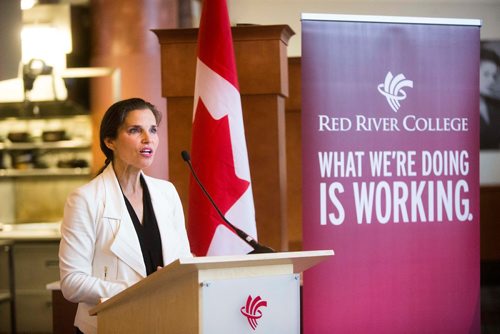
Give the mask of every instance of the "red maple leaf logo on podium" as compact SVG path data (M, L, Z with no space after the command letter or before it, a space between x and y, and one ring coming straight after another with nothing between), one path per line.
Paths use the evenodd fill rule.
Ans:
M262 300L262 299L259 295L253 300L250 294L247 299L246 305L241 308L241 312L247 319L249 323L253 330L255 330L258 324L256 321L262 317L262 313L260 310L261 307L267 307L267 301Z

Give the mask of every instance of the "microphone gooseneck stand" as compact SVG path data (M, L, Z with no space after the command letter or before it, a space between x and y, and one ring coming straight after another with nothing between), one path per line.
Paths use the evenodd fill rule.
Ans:
M236 234L249 245L254 249L247 254L272 253L276 252L272 248L262 245L245 232L240 229L227 220L226 218L215 203L210 195L201 182L197 176L191 163L190 156L187 151L182 151L181 155L183 159L188 165L193 176L196 182L217 212L218 214L229 227L233 229Z

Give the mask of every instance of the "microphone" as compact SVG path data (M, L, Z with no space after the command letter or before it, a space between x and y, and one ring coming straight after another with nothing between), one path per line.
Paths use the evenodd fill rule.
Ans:
M194 178L199 186L219 215L228 226L244 241L254 249L248 254L269 253L274 253L275 251L269 247L259 244L258 242L245 232L238 228L228 221L224 215L220 210L216 204L197 176L195 172L191 163L190 156L188 152L184 150L181 153L183 160L187 163Z

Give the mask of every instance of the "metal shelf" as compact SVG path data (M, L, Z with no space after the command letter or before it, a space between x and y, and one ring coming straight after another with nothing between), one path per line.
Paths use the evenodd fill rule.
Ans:
M21 169L20 170L14 169L0 169L0 178L11 177L22 177L45 176L84 176L92 174L90 168L55 168L37 169Z
M39 141L18 143L19 142L13 142L7 141L0 144L0 150L6 150L10 151L19 150L45 149L85 149L91 147L91 142L84 140L74 139L72 140L66 140L51 142L43 142Z

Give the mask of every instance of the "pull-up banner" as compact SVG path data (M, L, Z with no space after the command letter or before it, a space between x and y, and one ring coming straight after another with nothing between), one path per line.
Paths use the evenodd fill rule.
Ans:
M336 257L304 274L304 333L480 333L479 262L479 49L481 20L386 17L302 14L303 243L305 250L333 249Z

